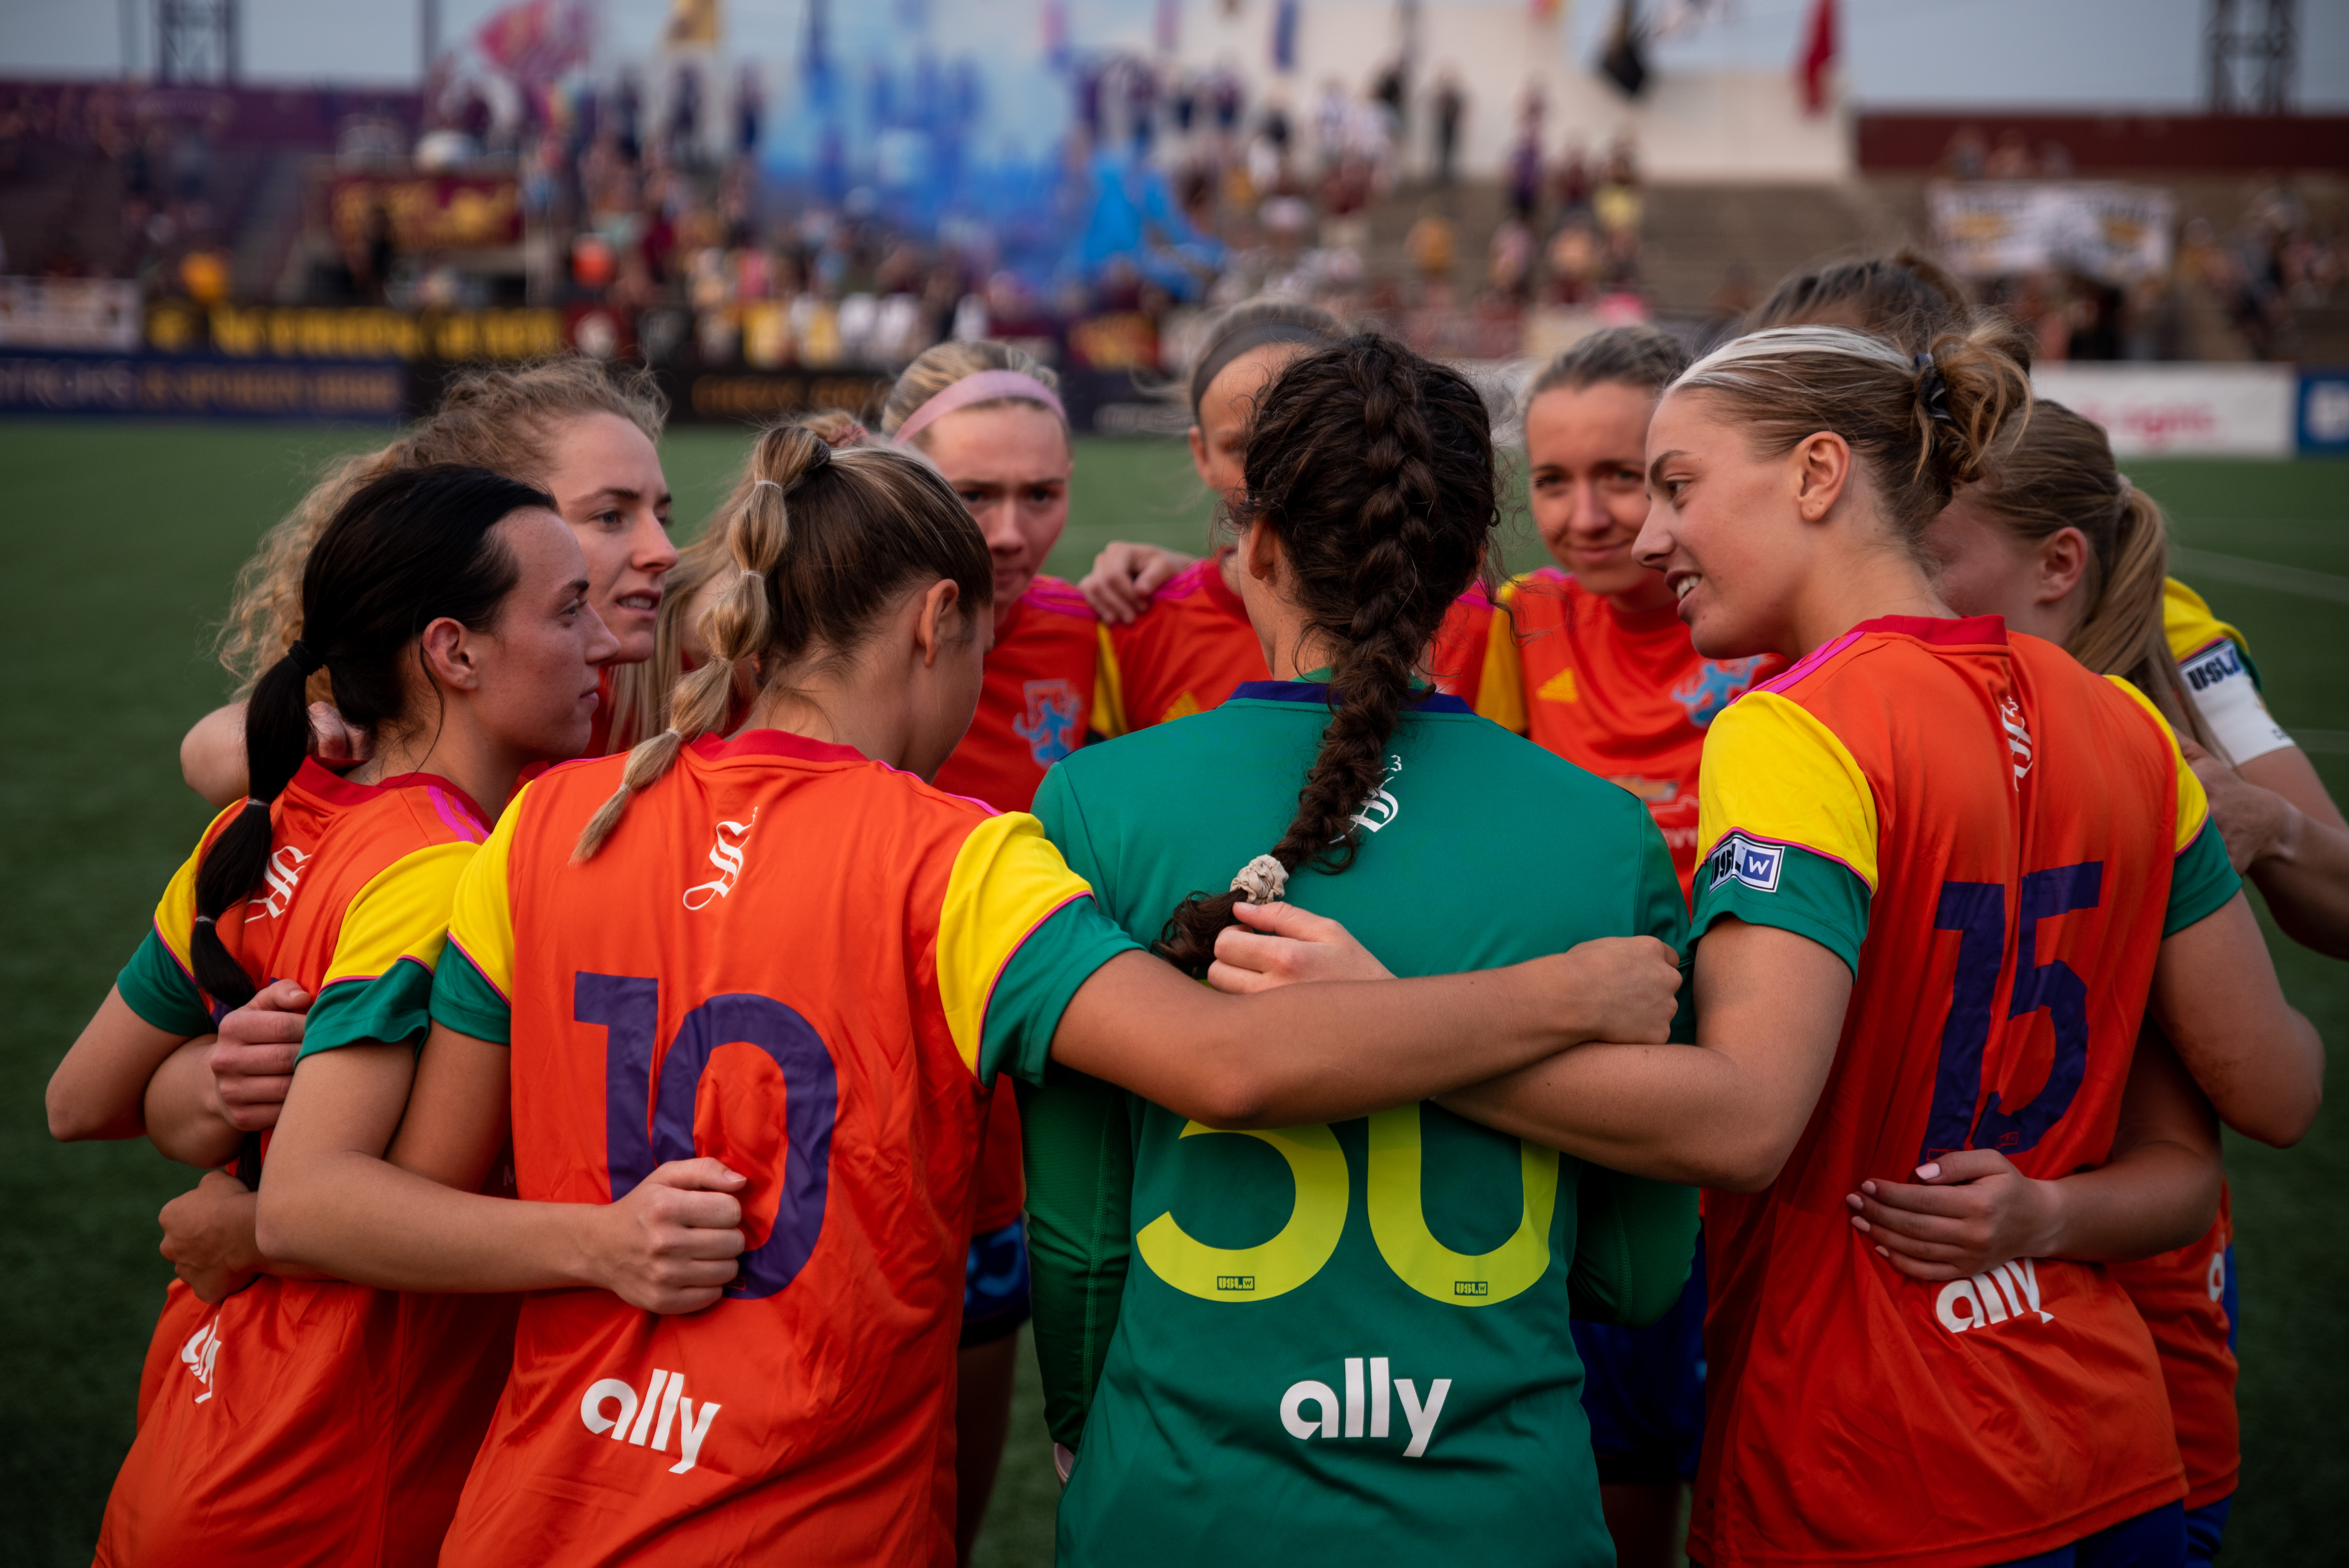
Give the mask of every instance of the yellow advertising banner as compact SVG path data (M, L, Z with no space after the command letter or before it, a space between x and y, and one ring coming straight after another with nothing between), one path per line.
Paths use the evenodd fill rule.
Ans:
M184 301L163 301L148 311L148 343L153 350L169 354L209 352L230 358L374 360L524 361L559 354L568 346L562 312L551 309L404 312L375 307L195 306Z

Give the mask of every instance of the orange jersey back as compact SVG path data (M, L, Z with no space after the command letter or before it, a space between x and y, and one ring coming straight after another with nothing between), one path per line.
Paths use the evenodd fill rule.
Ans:
M2230 1192L2222 1183L2220 1212L2209 1232L2189 1245L2147 1259L2113 1265L2111 1272L2136 1305L2156 1343L2187 1479L2187 1507L2199 1508L2234 1493L2240 1471L2240 1425L2235 1396L2238 1369L2227 1303L2228 1248L2232 1239Z
M150 1349L137 1438L109 1499L96 1557L104 1564L426 1564L433 1562L508 1365L516 1301L506 1297L413 1295L329 1280L295 1282L265 1275L212 1308L174 1281ZM419 774L376 788L349 783L308 761L271 808L274 850L264 885L217 928L255 986L289 978L315 995L303 1054L367 1040L419 1036L457 879L488 830L477 808L448 782ZM198 857L191 857L159 903L154 930L119 984L133 1008L159 1026L195 1034L219 1007L197 990L187 965ZM203 839L207 846L243 806L219 817Z
M1025 815L1001 815L837 747L759 729L688 747L668 776L636 799L606 846L585 866L570 861L578 830L619 779L619 758L565 765L533 783L509 810L460 889L435 1017L466 1033L511 1040L515 1174L525 1200L606 1204L626 1195L660 1163L707 1153L749 1177L741 1276L718 1305L688 1316L655 1316L592 1289L533 1295L523 1306L511 1380L449 1536L444 1563L777 1561L803 1563L950 1561L955 1353L987 1088L1006 1036L1049 1034L1089 964L1062 939L1089 893ZM1093 915L1093 962L1130 945Z
M998 810L1025 811L1049 767L1094 736L1122 733L1120 705L1103 677L1099 619L1073 585L1040 574L997 628L997 638L986 659L982 692L970 727L936 778L937 788L985 802Z
M1770 1190L1708 1194L1708 1422L1689 1551L1713 1566L1891 1561L1956 1567L2044 1553L2179 1497L2185 1489L2151 1338L2123 1290L2100 1265L2029 1259L1948 1284L1914 1282L1894 1271L1850 1225L1843 1199L1868 1177L1900 1180L1940 1150L1994 1147L2031 1176L2054 1178L2106 1160L2160 939L2234 893L2200 789L2153 708L2127 688L2089 674L2055 645L2006 632L1995 617L1964 621L1890 618L1861 624L1721 714L1705 742L1695 930L1727 915L1795 932L1837 951L1857 975L1834 1063L1812 1120Z
M1102 634L1114 686L1122 695L1126 728L1137 729L1219 707L1241 682L1270 679L1259 640L1240 598L1226 582L1220 566L1227 550L1195 563L1163 584L1143 614L1127 626L1102 625Z

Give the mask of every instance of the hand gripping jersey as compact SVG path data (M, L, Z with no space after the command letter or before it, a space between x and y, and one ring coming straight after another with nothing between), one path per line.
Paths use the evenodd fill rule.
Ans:
M1059 1515L1061 1563L1448 1562L1464 1547L1496 1563L1610 1563L1568 1320L1574 1309L1644 1320L1670 1307L1686 1274L1694 1225L1693 1192L1609 1174L1421 1103L1330 1126L1221 1133L1143 1101L1059 1078L1030 1098L1030 1202L1039 1349L1056 1433L1078 1451ZM1432 695L1405 714L1392 743L1386 785L1362 810L1361 859L1344 875L1298 874L1287 891L1299 905L1341 920L1399 974L1435 974L1511 963L1599 936L1648 933L1679 944L1685 908L1654 825L1627 795L1477 718L1456 698ZM1038 798L1039 815L1115 921L1135 937L1154 936L1178 901L1196 889L1216 889L1282 833L1330 714L1322 683L1246 684L1216 711L1086 750L1054 770ZM1532 800L1560 832L1495 832L1498 803ZM1096 1095L1111 1110L1087 1128L1067 1116L1062 1096ZM1099 1275L1123 1296L1102 1308Z
M687 1316L657 1316L595 1289L533 1294L523 1304L511 1378L449 1534L443 1564L952 1562L955 1356L987 1084L1002 1061L1039 1071L1066 1000L1100 963L1127 948L1027 815L995 813L843 748L764 729L695 741L585 866L570 861L578 830L620 779L618 758L558 767L518 796L462 884L432 1015L455 1030L511 1044L515 1172L524 1200L603 1204L622 1199L661 1163L709 1154L748 1177L741 1276L717 1305Z
M1103 664L1099 619L1073 585L1040 574L1001 623L986 661L981 695L970 728L936 777L936 788L980 800L1002 811L1026 811L1047 769L1097 736L1116 735L1125 728L1122 698Z
M1685 892L1692 880L1698 847L1698 773L1707 728L1720 713L1754 685L1783 670L1785 663L1772 655L1720 662L1698 655L1675 608L1626 614L1556 568L1544 568L1511 582L1501 593L1502 614L1491 614L1475 706L1480 713L1642 799L1662 832Z
M1901 1276L1848 1223L1843 1197L1868 1177L1899 1180L1940 1150L1993 1147L2032 1177L2054 1178L2106 1160L2160 939L2219 909L2237 890L2198 784L2152 707L2125 685L2088 674L2059 648L1985 619L1869 621L1825 645L1716 718L1706 742L1695 932L1728 916L1797 933L1835 951L1857 975L1840 1040L1816 1112L1770 1190L1707 1196L1709 1417L1688 1551L1712 1568L1899 1561L1931 1568L2015 1560L2055 1548L2180 1497L2185 1491L2152 1343L2126 1295L2100 1265L2030 1258L1944 1284Z
M1227 549L1195 562L1162 585L1144 612L1130 625L1101 625L1104 662L1123 698L1123 714L1130 728L1139 729L1219 707L1242 682L1268 679L1261 645L1239 595L1226 583L1220 564L1231 552Z
M430 1564L508 1367L516 1304L512 1298L401 1294L330 1280L295 1281L264 1275L212 1308L173 1282L150 1349L137 1438L109 1499L96 1556L100 1564ZM421 774L360 787L307 761L271 808L273 851L264 884L217 924L223 941L256 985L290 978L316 996L305 1027L303 1055L359 1043L419 1040L457 880L487 832L482 813L451 783ZM222 1010L194 985L188 961L200 848L168 885L149 934L118 983L127 1003L150 1025L188 1037L212 1031ZM207 847L244 807L241 801L216 819L202 839Z

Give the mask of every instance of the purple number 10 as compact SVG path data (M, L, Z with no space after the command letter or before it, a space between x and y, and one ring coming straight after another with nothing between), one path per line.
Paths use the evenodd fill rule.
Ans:
M658 983L657 979L579 973L574 981L574 1020L606 1028L606 1162L615 1202L632 1191L659 1164L694 1158L694 1117L698 1088L717 1047L748 1043L774 1061L785 1079L787 1150L772 1229L766 1241L740 1256L741 1274L724 1293L729 1298L760 1299L783 1290L804 1265L821 1232L827 1204L831 1140L837 1115L837 1079L832 1055L812 1025L796 1011L767 996L739 993L710 997L686 1014L661 1065L656 1098L652 1068L657 1032Z
M1997 987L2005 960L2005 884L1944 882L1934 925L1961 933L1951 1005L1942 1036L1933 1102L1920 1155L1920 1163L1954 1150L1985 1146L2011 1155L2033 1148L2069 1109L2085 1078L2088 1053L2087 990L2077 973L2061 959L2037 963L2036 932L2041 920L2099 906L2102 862L2091 861L2026 873L2021 883L2017 954L2009 1019L2047 1009L2054 1036L2054 1061L2043 1088L2030 1101L2011 1109L2001 1094L1995 1106L1982 1107L1983 1062Z

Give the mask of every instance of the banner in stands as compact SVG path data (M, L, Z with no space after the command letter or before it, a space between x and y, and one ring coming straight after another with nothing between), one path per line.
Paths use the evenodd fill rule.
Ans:
M101 279L11 278L0 278L0 346L44 348L134 350L140 341L141 307L140 285L135 282Z
M832 372L691 371L660 376L675 418L700 421L758 424L817 408L838 407L872 418L895 379L887 371L844 369Z
M573 346L563 311L540 308L406 312L370 307L202 306L187 300L161 300L146 310L146 335L149 347L164 354L208 353L232 358L378 360L520 361L549 356Z
M363 253L371 240L370 229L379 211L388 219L390 242L401 251L483 248L518 243L523 235L518 181L514 178L440 174L400 175L359 173L335 176L326 186L327 223L346 253Z
M1936 181L1926 188L1929 219L1936 242L1956 271L1971 277L2013 276L2058 270L2074 271L2118 286L2169 269L2176 213L2175 197L2168 190L2114 181Z
M0 413L374 421L398 421L406 411L407 375L399 365L224 359L58 352L47 354L0 349Z
M2293 451L2297 378L2291 366L2259 364L2108 364L2075 362L2035 366L2032 377L2036 395L2058 401L2106 428L2116 456L2189 455L2287 456Z
M2349 454L2349 368L2302 371L2299 386L2297 433L2300 451L2309 454Z

